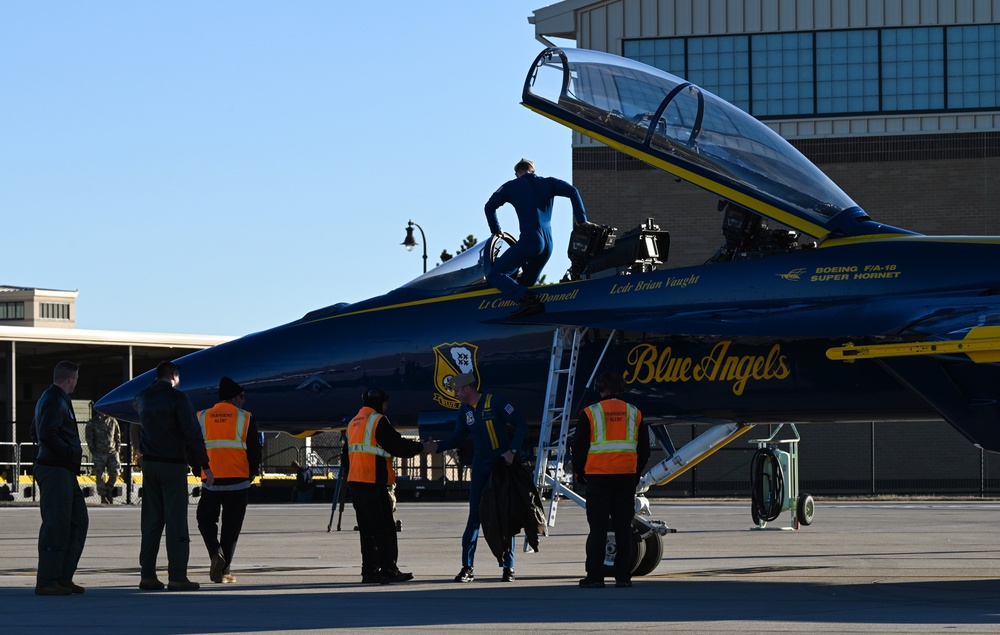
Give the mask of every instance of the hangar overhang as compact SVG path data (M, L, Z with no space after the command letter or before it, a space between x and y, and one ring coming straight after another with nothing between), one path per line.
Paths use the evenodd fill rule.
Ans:
M220 344L235 338L228 336L221 336L94 330L70 328L12 326L0 325L0 385L4 386L0 398L0 450L10 450L9 446L29 441L28 430L33 414L34 403L51 382L51 371L60 360L73 361L81 366L80 381L72 397L79 410L124 382L156 366L160 361L176 359L192 352ZM4 451L0 451L0 465L3 461Z

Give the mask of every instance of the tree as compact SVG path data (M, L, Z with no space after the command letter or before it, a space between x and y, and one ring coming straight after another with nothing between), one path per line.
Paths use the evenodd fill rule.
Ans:
M462 244L453 256L447 250L443 250L440 256L440 264L441 264L466 251L478 243L477 239L474 235L470 234L463 240Z

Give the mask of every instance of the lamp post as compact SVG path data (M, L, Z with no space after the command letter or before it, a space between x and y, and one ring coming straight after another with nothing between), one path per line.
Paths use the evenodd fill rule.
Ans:
M421 238L423 242L423 272L426 273L427 269L427 253L426 238L422 228L411 220L406 227L406 236L402 244L408 251L412 251L414 247L418 244L413 235L413 228L415 227L420 230Z

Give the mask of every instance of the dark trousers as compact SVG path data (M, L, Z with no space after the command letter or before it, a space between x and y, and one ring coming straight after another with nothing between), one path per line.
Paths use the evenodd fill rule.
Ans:
M197 508L196 516L199 530L207 548L210 558L220 552L224 555L226 562L225 574L230 573L230 568L247 509L249 489L225 491L215 491L202 488L202 492ZM221 540L219 536L219 526L220 512L222 521L221 528Z
M187 481L188 467L184 464L145 460L143 466L143 480L141 514L141 543L139 560L142 578L155 578L157 558L161 539L165 526L166 530L166 547L168 563L168 581L186 581L190 542L187 516L188 498Z
M594 580L604 579L604 568L605 550L609 528L614 532L617 550L613 569L616 581L627 581L631 579L633 548L631 533L631 521L634 516L635 482L635 475L587 475L586 498L586 513L590 530L586 544L586 567L587 578Z
M358 524L362 558L362 575L367 576L379 574L394 575L397 571L398 548L396 530L392 509L392 503L387 485L381 484L350 482L349 486Z
M462 538L462 567L473 567L476 549L481 526L480 510L483 492L488 482L492 469L492 463L482 465L473 464L471 471L469 499L469 514ZM513 553L515 541L512 535L510 547L504 554L502 566L508 568L514 568L514 558Z
M553 248L551 229L547 227L535 233L522 234L515 245L510 247L496 260L487 277L488 283L500 290L504 297L511 300L520 300L527 288L535 284L541 272L551 255ZM520 284L512 277L519 268L521 269Z
M117 452L111 452L107 453L93 453L92 459L96 484L96 490L99 496L113 498L114 491L120 468Z
M84 498L75 474L66 468L37 465L34 470L34 476L39 490L41 523L38 542L39 555L36 586L50 586L58 580L72 580L83 551L89 524L89 518Z

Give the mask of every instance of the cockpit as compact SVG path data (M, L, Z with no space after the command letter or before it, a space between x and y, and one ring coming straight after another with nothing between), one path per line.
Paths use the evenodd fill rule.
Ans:
M505 232L500 235L493 235L400 287L392 292L416 295L442 295L461 292L478 285L486 286L486 276L493 264L501 253L516 242L513 236ZM308 320L329 317L337 314L356 306L348 303L339 303L307 314L301 319Z
M771 255L790 252L799 249L810 249L816 246L815 242L800 242L800 233L784 228L769 228L768 219L747 209L725 200L719 200L718 210L724 213L722 227L724 243L708 262L713 263L764 257Z
M450 290L459 291L478 284L486 285L486 276L493 264L503 251L516 242L513 236L505 232L499 235L492 235L463 252L444 262L402 286L401 289L446 291Z

